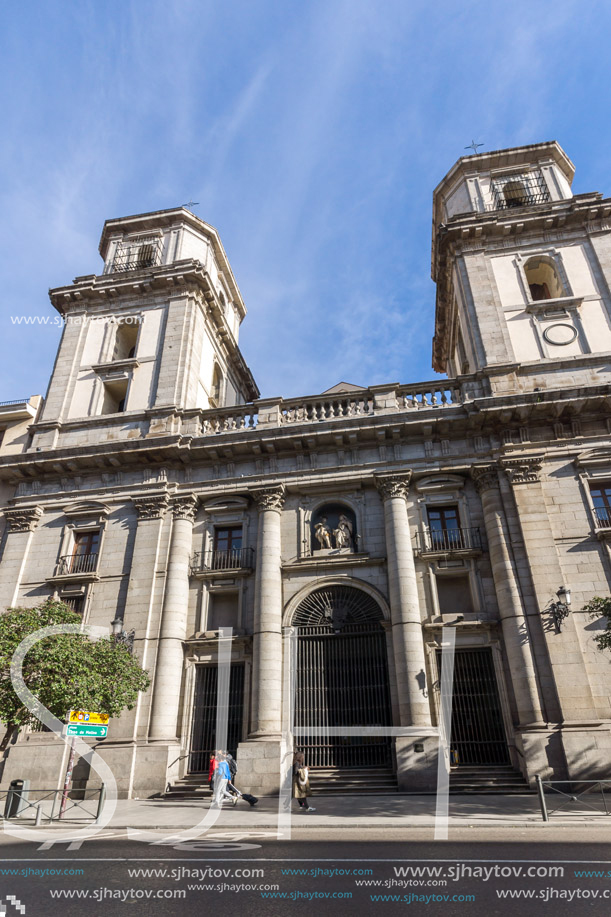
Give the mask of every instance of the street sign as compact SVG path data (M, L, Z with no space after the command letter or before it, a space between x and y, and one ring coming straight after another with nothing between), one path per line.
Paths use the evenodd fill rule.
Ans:
M72 724L76 723L81 724L108 726L109 720L109 715L90 711L74 710L69 710L68 722Z
M67 724L66 731L67 736L94 737L99 738L106 738L108 731L108 726L96 725L92 725L79 723L77 724Z

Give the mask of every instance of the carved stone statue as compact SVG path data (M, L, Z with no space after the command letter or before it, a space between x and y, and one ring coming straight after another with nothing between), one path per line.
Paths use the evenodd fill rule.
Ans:
M321 548L331 548L331 530L327 523L327 517L322 517L318 523L314 526L315 536Z
M347 548L351 549L353 545L353 527L349 518L344 514L340 514L339 519L338 526L333 532L337 549L338 548Z

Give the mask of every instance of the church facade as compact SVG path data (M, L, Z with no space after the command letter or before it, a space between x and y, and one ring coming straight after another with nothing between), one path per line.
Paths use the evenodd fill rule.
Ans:
M435 190L431 270L437 287L432 367L441 374L434 382L360 388L346 383L304 398L262 398L237 344L245 306L217 231L184 208L106 221L99 246L105 268L49 293L65 325L46 398L2 405L0 607L32 606L52 595L71 605L89 623L133 631L133 649L153 681L135 708L111 723L109 737L95 747L114 771L122 797L163 793L167 786L207 784L208 758L215 745L220 634L231 632L227 747L237 756L241 788L259 795L278 792L290 721L315 776L369 775L405 792L436 789L441 648L448 627L455 635L451 757L453 780L498 782L607 777L611 744L611 660L593 641L603 624L581 610L593 596L609 594L611 566L611 201L598 193L572 195L573 165L556 142L461 157ZM23 731L5 752L2 785L25 775L35 787L57 784L64 743L47 732Z

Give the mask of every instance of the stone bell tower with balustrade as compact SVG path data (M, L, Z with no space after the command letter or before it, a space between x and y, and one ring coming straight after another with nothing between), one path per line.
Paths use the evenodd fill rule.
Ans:
M93 436L109 440L132 436L154 436L191 431L190 420L199 410L243 403L257 397L259 391L238 347L239 327L247 311L217 231L184 208L179 208L106 221L99 246L104 265L102 273L77 277L72 285L51 291L51 300L64 319L65 326L44 409L34 432L34 449L84 444Z

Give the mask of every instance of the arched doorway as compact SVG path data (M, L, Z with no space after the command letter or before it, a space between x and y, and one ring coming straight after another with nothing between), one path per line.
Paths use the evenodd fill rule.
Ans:
M304 750L309 766L327 768L389 767L391 763L391 739L386 736L366 735L367 726L392 726L386 641L382 610L374 597L364 590L344 584L331 584L316 589L307 595L294 611L291 623L298 631L295 712L295 726L311 728L312 734L296 738L296 745ZM352 727L353 735L328 734L339 727Z

